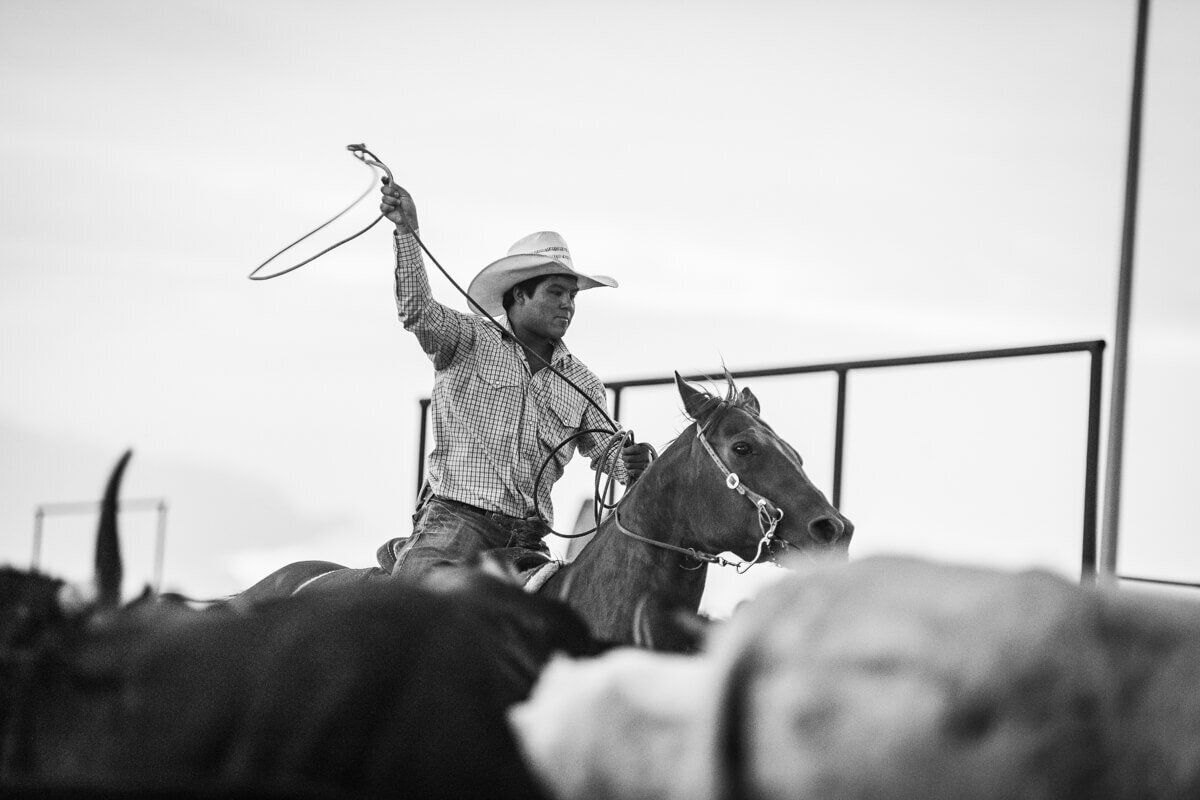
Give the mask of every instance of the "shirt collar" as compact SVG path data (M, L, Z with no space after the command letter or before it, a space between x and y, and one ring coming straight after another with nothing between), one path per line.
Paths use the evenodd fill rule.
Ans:
M562 339L556 339L550 362L556 364L573 357ZM505 337L513 341L514 346L517 346L515 334L510 320L507 314L502 317Z

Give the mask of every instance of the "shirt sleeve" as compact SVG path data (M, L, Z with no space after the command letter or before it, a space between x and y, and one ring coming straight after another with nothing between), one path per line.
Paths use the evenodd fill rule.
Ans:
M399 319L405 328L416 336L423 350L429 355L436 369L442 369L448 365L460 348L468 345L473 333L466 315L438 302L433 298L420 246L413 235L397 230L394 236L395 259L395 295Z

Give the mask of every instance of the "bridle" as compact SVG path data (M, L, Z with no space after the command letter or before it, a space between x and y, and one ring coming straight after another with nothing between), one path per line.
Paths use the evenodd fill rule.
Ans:
M755 506L757 519L762 535L758 542L756 553L752 560L739 562L730 561L719 555L700 551L695 548L685 548L648 538L635 533L622 523L619 516L619 504L613 511L613 519L617 528L623 535L659 548L681 553L703 563L714 563L720 566L734 566L739 574L743 574L763 559L764 549L769 555L773 545L778 541L786 550L787 542L776 536L775 532L784 515L783 511L770 500L742 483L737 473L730 471L705 436L705 426L698 425L696 438L725 477L725 486L743 496Z

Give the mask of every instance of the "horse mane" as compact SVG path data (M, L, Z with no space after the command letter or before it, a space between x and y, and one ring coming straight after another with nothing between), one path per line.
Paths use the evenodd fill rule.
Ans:
M693 418L697 421L707 418L717 411L723 413L729 409L740 408L758 415L748 404L748 400L741 392L728 368L723 364L725 388L724 397L720 396L719 391L715 385L719 380L706 375L702 379L713 386L714 391L701 390L705 397L698 414Z

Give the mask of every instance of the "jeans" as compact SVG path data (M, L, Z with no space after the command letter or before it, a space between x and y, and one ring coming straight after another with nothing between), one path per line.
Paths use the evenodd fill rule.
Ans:
M549 550L542 538L550 532L548 526L540 519L519 519L495 512L480 513L431 495L419 507L414 517L413 533L400 549L392 574L418 577L437 567L467 562L486 550L515 547L547 554Z

